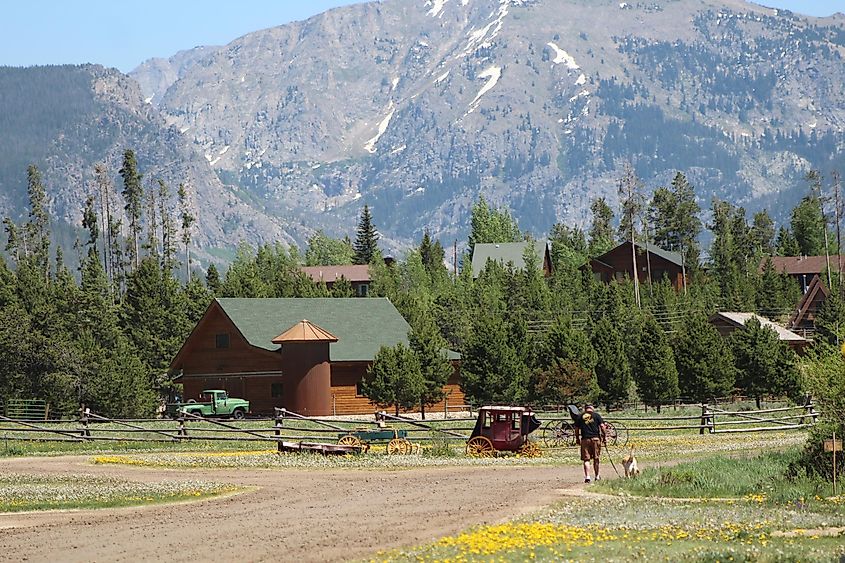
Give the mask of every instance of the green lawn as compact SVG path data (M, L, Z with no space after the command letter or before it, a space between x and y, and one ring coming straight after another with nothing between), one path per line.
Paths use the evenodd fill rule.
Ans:
M200 481L176 482L140 483L108 477L81 475L48 476L25 474L2 474L0 478L0 512L14 512L36 510L121 507L207 498L237 491L238 487Z

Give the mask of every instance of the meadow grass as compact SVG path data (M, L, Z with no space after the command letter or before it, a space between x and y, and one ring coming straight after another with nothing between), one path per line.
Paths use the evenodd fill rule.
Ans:
M167 481L155 483L140 483L109 477L86 475L73 475L51 476L24 474L2 474L0 478L0 512L13 512L58 509L92 509L131 506L201 499L238 491L237 486L200 481Z
M379 553L374 560L391 561L647 561L657 560L692 561L836 561L845 554L845 499L815 494L827 484L806 479L791 482L784 477L787 465L797 456L795 452L765 454L760 457L740 460L718 457L651 471L638 480L612 481L588 487L591 492L603 491L620 495L574 497L540 512L505 524L479 527L416 548ZM704 478L698 482L685 475L704 473Z

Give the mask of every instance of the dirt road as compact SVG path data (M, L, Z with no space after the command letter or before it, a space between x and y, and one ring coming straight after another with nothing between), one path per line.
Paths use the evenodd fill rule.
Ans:
M26 458L0 460L0 472L67 474L104 474L137 481L198 480L232 483L257 488L250 492L224 498L182 504L100 510L57 511L20 514L0 514L0 561L203 561L213 559L247 561L336 561L362 558L381 550L417 545L471 526L505 521L554 502L580 480L578 467L429 468L395 471L215 470L182 471L89 465L86 457Z

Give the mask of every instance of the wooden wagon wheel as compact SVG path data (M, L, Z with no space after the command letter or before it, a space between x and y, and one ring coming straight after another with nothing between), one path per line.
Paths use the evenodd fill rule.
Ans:
M535 457L542 457L542 449L536 442L526 441L520 449L519 454L524 457L534 458Z
M495 455L495 450L491 441L487 438L483 436L476 436L469 439L466 446L466 453L471 457L479 457L483 458L492 457Z
M388 455L406 455L410 453L412 449L412 445L408 440L401 438L395 438L390 440L387 446L387 451Z
M362 447L362 441L355 435L350 434L342 437L338 440L338 445L351 446Z

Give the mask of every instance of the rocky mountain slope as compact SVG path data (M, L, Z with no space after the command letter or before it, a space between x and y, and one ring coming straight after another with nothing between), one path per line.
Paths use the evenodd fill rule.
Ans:
M647 2L560 0L388 0L329 11L310 20L248 34L202 58L165 91L152 91L169 123L180 127L222 179L257 197L271 215L300 217L306 224L348 231L363 201L373 204L379 227L399 245L428 227L445 238L463 235L469 206L479 193L514 210L523 227L542 234L557 220L584 222L590 199L602 194L613 198L622 163L631 160L649 187L667 182L677 168L689 171L705 206L715 194L755 208L782 199L785 208L804 188L801 178L808 168L841 166L845 117L845 20L808 18L735 0L658 0Z
M138 84L119 72L94 65L21 68L0 68L0 205L3 213L18 219L26 205L26 166L32 162L42 170L56 229L63 233L68 252L73 241L68 226L79 225L86 196L94 192L94 163L105 162L112 173L117 193L121 190L120 168L124 149L131 148L136 151L146 187L155 185L157 178L166 181L174 194L179 183L185 183L193 213L202 226L195 235L197 246L210 258L207 250L231 246L233 240L245 239L255 241L291 240L283 223L247 205L231 189L224 186L205 160L176 129L168 126L159 112L144 100Z
M149 61L131 73L144 92L112 71L84 70L117 84L91 96L99 108L76 121L90 123L103 110L117 132L97 151L86 151L85 144L49 140L56 172L68 161L77 179L67 183L61 173L52 174L57 186L79 186L89 160L115 157L126 143L138 147L150 170L173 170L174 179L189 172L198 192L202 245L234 245L238 239L304 241L317 227L335 235L351 233L362 204L369 203L390 251L409 245L427 226L445 241L465 237L470 206L479 194L512 209L522 227L542 235L556 222L585 223L591 199L603 195L616 201L616 183L625 162L632 162L649 189L668 182L678 168L688 173L705 208L714 194L754 209L765 206L781 217L805 190L803 175L810 167L845 170L845 17L811 18L735 0L656 0L635 2L568 0L387 0L335 9L305 21L250 33L224 46L184 51L167 60ZM66 200L70 217L75 194Z

